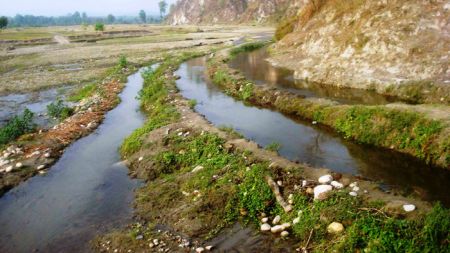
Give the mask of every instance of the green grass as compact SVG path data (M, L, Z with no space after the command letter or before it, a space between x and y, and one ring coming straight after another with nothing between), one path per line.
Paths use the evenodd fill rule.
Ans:
M271 143L265 147L266 150L274 152L278 152L281 148L281 144L276 142L272 142L274 143Z
M22 115L15 116L4 126L0 128L0 146L5 145L19 137L24 134L29 133L35 130L35 125L33 121L34 114L29 110L25 109Z
M72 102L78 102L84 99L92 96L96 91L98 87L96 83L91 83L84 86L80 89L70 96L68 100Z
M256 42L252 42L243 44L230 50L230 56L233 57L240 53L253 51L257 49L261 48L268 45L272 41L267 42L263 41L260 41Z
M191 100L189 100L188 103L190 108L193 109L194 109L197 104L198 104L197 100L193 99Z
M69 117L73 114L74 110L66 105L63 100L59 99L55 102L53 102L48 105L47 106L47 111L49 116L53 118L57 119L61 121Z

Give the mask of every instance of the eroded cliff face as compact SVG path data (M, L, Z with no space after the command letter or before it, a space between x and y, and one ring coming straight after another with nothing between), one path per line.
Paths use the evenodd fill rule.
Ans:
M450 39L450 2L439 0L313 0L300 10L293 32L287 35L273 47L272 63L296 70L294 77L337 86L374 89L383 94L396 95L419 102L439 102L450 103L450 76L449 61Z
M179 0L176 4L168 16L167 22L172 25L188 24L243 23L250 23L255 22L260 23L275 22L287 13L296 13L299 7L302 6L305 0Z

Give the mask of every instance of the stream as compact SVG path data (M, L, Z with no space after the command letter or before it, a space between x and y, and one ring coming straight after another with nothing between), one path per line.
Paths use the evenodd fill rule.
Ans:
M448 193L450 189L448 182L450 178L450 172L443 169L432 168L420 161L409 156L393 151L356 144L342 138L333 132L316 125L287 116L275 111L247 105L225 94L208 79L205 72L206 58L202 57L183 63L175 74L181 77L176 84L185 98L197 100L196 111L203 115L213 124L217 126L228 126L264 147L275 142L281 144L280 155L294 161L299 161L315 167L325 167L337 172L357 175L380 183L380 187L387 190L392 188L401 189L403 194L413 194L425 200L431 201L438 200L448 205L450 201ZM370 99L373 103L387 103L383 98L375 96ZM317 90L306 90L311 93L318 94ZM355 100L366 97L362 95L357 95ZM347 101L353 100L351 96L346 96Z
M65 152L59 161L50 169L46 175L33 177L7 193L0 200L0 252L85 252L89 251L89 242L97 235L131 222L134 191L141 182L129 179L127 167L121 164L118 149L125 138L144 123L144 118L139 109L139 102L136 97L143 84L141 73L137 72L129 77L126 87L120 95L121 103L114 109L106 114L105 120L94 133L73 143Z

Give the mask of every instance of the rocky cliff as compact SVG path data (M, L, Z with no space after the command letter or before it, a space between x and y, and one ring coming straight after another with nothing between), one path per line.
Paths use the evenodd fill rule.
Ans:
M272 62L294 70L296 79L303 79L337 86L372 89L384 94L400 96L418 102L439 102L450 103L450 76L449 61L450 39L450 2L441 0L310 0L300 11L293 24L294 29L274 46Z
M259 23L276 22L287 13L292 14L296 13L299 7L302 6L305 0L180 0L172 7L168 17L167 22L173 25L188 24L241 23L251 23L255 22Z

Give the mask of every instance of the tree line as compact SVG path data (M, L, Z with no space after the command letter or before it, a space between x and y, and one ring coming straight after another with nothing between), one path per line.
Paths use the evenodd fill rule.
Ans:
M117 17L112 14L110 14L105 17L89 17L86 12L82 12L76 11L75 13L57 17L26 15L22 15L18 14L13 17L0 17L0 29L7 27L23 27L30 26L34 27L47 26L59 26L80 25L85 24L87 25L103 23L108 24L126 24L149 23L161 23L164 19L168 4L163 0L159 2L159 5L160 16L148 16L144 10L140 11L137 16L119 16Z

